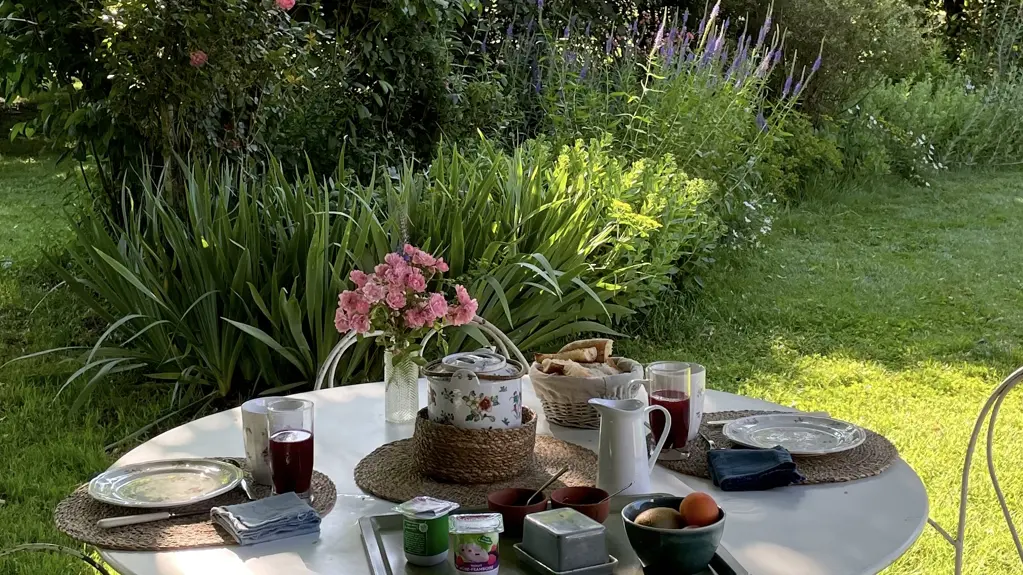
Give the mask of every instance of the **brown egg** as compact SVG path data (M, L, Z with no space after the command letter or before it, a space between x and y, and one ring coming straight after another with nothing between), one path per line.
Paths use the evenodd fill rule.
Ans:
M680 512L687 526L701 527L709 525L716 522L719 516L719 508L715 501L709 494L701 492L695 492L686 496L683 500L680 506Z
M634 522L640 525L663 529L678 529L682 528L684 524L683 519L679 512L674 509L665 507L658 507L645 510L637 516Z

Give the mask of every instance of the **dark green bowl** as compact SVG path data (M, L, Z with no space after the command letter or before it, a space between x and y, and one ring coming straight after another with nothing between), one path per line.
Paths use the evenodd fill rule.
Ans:
M625 530L631 545L645 567L652 567L658 572L662 571L682 575L692 575L706 569L716 552L723 534L725 514L719 507L719 519L714 523L705 527L677 530L662 529L644 526L634 523L634 519L645 510L657 507L679 508L683 498L677 497L640 499L626 506L622 511Z

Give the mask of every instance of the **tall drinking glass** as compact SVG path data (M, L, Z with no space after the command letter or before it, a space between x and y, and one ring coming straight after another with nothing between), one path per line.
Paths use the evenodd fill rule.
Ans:
M270 403L267 408L267 419L269 442L271 477L275 494L294 492L304 498L309 498L313 466L313 403L307 400L288 398L281 398Z
M690 419L690 402L693 395L692 376L690 364L683 362L664 361L652 363L647 367L647 377L650 383L650 404L663 406L671 414L671 424L664 447L678 449L685 447L689 433ZM665 426L665 416L659 411L652 411L650 423L655 436L660 438Z

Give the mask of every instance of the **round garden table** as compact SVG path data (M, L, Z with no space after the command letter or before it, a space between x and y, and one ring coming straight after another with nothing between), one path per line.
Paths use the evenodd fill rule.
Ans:
M753 575L848 575L875 574L903 554L920 535L928 515L928 500L920 478L899 458L888 470L872 478L836 484L786 487L763 492L720 492L707 480L680 475L657 466L651 479L654 491L683 495L695 489L711 493L729 514L722 544ZM369 572L358 524L361 516L390 512L394 504L366 495L354 483L353 469L361 459L382 444L412 436L413 424L385 424L382 383L328 389L297 395L315 402L315 467L329 476L337 485L337 504L322 522L320 538L300 537L249 547L238 546L167 552L125 552L100 550L103 558L124 575L248 575L361 574ZM239 409L235 408L188 423L144 443L121 458L116 465L178 457L244 456ZM537 431L596 450L597 432L548 426L531 385L524 380L524 403L540 414ZM769 402L708 390L704 413L728 410L789 410ZM421 382L420 400L426 399L425 380Z

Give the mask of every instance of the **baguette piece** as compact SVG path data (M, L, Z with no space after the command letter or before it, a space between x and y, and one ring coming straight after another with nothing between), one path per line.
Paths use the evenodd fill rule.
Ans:
M534 358L538 363L542 363L546 360L550 359L568 361L572 361L582 363L592 363L597 362L598 352L597 348L593 347L587 347L585 348L578 348L567 351L563 350L554 354L535 354Z
M578 377L587 378L595 376L589 370L573 360L547 359L541 363L541 371L547 374L553 374L564 375L570 377Z
M579 349L591 348L595 348L597 352L597 356L592 360L587 361L589 362L604 363L612 356L613 340L600 338L595 339L579 340L567 344L559 350L559 353L564 353Z

